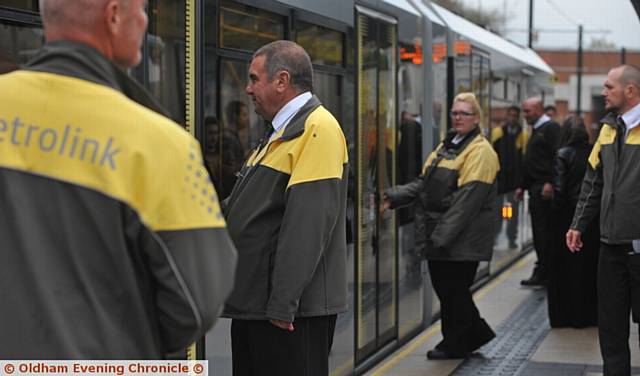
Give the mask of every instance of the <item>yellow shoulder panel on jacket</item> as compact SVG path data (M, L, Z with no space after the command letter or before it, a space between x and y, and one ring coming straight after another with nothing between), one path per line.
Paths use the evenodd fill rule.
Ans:
M176 230L225 226L214 189L205 170L197 141L175 123L137 104L111 88L70 77L38 72L18 71L0 77L0 166L43 176L91 189L128 204L139 214L143 222L153 230Z
M636 126L628 132L627 138L626 141L627 144L639 145L640 143L640 127Z
M494 128L491 131L491 143L493 144L501 138L503 137L504 133L503 128L499 126Z
M489 184L493 183L499 168L499 163L497 155L487 140L482 135L478 135L457 159L463 159L460 169L460 176L458 180L458 186L462 186L471 182L477 181Z
M437 155L438 150L442 147L443 147L443 143L441 142L429 155L423 165L422 170L422 172L423 176L426 172L428 168L436 157Z
M348 162L348 152L345 138L338 122L328 110L320 106L309 115L305 123L305 132L300 136L295 148L289 152L292 168L288 188L296 184L327 179L342 179L343 170Z
M333 178L342 179L344 165L348 163L348 153L345 139L339 124L335 118L324 107L320 106L311 113L306 120L304 133L297 138L273 145L274 149L268 153L270 154L260 163L282 172L290 174L290 178L287 187L302 183Z
M613 144L614 141L616 136L616 132L615 127L612 126L608 124L603 124L597 141L602 145L606 145Z
M517 149L522 151L523 154L526 150L526 148L528 141L528 132L524 129L523 129L516 138L515 145Z
M595 143L589 156L588 161L590 165L593 169L596 169L600 163L600 152L603 145L611 145L615 139L616 133L615 129L611 126L607 124L603 124L598 138Z

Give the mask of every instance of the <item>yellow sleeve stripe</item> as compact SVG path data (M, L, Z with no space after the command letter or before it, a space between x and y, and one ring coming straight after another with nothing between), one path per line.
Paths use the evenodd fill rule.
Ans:
M120 93L107 87L82 80L48 73L20 71L0 77L0 165L89 188L126 203L139 214L143 222L153 230L176 230L225 226L214 189L205 170L197 141L177 125L165 118L131 101Z
M595 170L598 166L600 162L600 153L602 146L598 139L594 145L588 159L588 161L591 167Z

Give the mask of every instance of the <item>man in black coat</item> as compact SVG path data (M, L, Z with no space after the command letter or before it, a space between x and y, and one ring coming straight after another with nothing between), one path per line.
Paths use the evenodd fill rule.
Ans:
M520 187L516 191L516 196L521 199L524 189L529 190L529 208L531 215L534 245L538 259L532 275L529 279L520 282L525 286L539 286L545 284L547 277L547 270L546 257L550 251L552 229L550 228L551 202L553 195L553 165L560 139L560 126L546 115L540 98L534 97L524 101L522 105L524 116L528 124L532 126L532 131L527 146L523 162L523 176Z
M512 218L508 221L506 230L509 243L509 248L515 248L518 228L519 208L515 195L515 191L520 185L522 178L522 168L524 149L527 142L527 132L522 129L520 117L520 108L516 105L508 107L507 112L506 121L502 126L494 128L491 133L491 143L498 156L500 163L500 169L497 176L498 184L498 202L497 211L499 224L496 229L496 236L502 229L502 209L505 199L511 204L513 209Z

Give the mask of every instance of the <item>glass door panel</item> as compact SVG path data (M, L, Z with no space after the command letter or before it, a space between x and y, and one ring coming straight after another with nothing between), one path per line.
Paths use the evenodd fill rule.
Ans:
M377 190L380 194L395 184L396 107L396 64L395 25L386 24L381 22L378 25L379 68L378 75L378 138L380 147L378 149L378 169ZM396 324L396 277L395 216L393 211L386 211L378 215L378 332L379 342L385 342L394 337Z
M379 198L384 190L395 184L396 72L396 48L395 25L364 14L358 14L358 106L357 195L358 199L357 236L357 360L361 360L395 337L397 332L396 305L396 263L395 216L392 211L381 212Z

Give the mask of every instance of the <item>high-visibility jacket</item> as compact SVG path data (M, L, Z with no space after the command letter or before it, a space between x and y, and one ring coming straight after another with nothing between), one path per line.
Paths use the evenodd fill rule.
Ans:
M236 255L225 226L213 187L203 165L198 142L175 123L129 99L121 92L110 62L90 47L70 42L48 44L27 69L0 76L0 359L155 359L185 348L204 333L214 322L232 285Z

